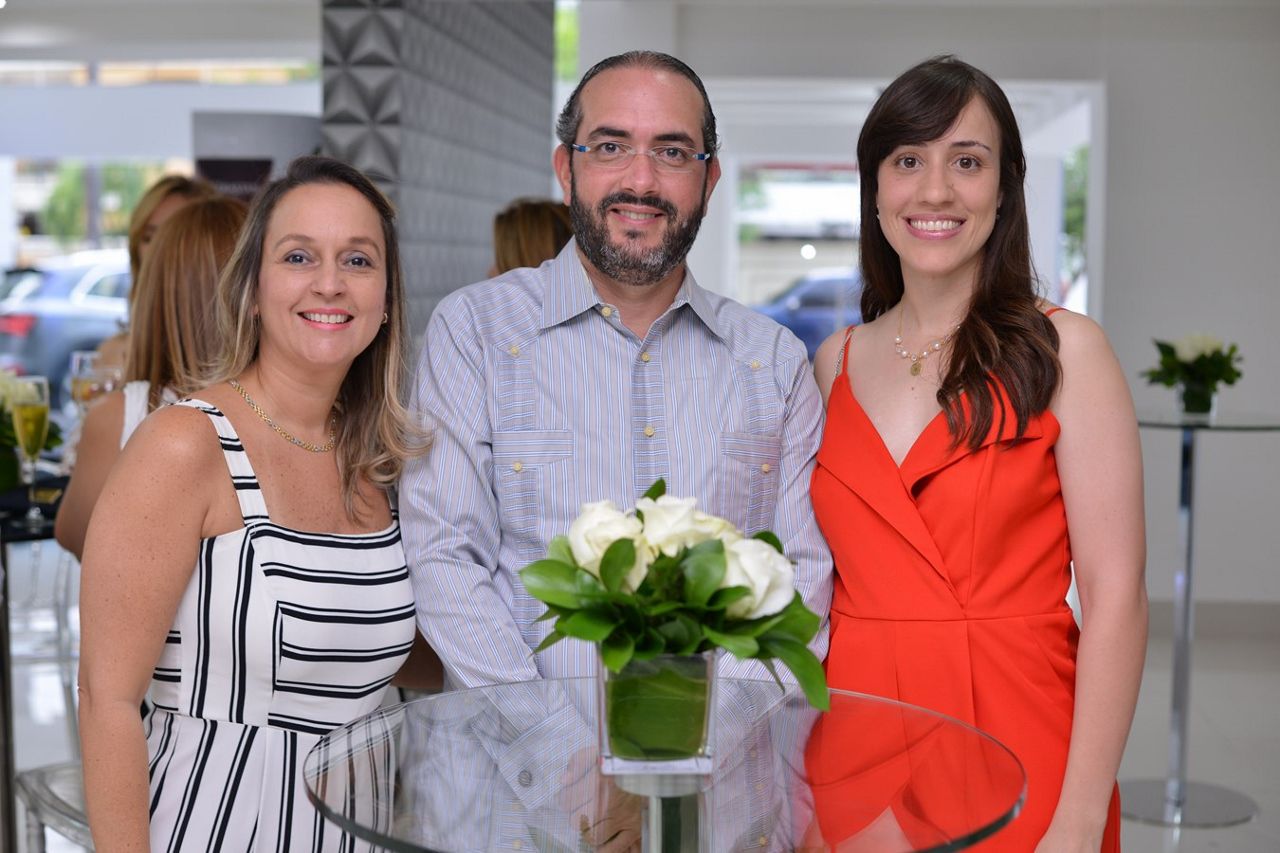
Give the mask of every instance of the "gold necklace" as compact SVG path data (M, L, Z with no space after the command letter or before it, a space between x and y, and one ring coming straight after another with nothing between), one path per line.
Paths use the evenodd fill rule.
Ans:
M332 416L329 423L329 436L325 444L317 445L298 438L289 433L278 424L251 398L243 386L236 379L228 379L230 386L238 392L250 408L273 430L283 438L295 445L308 451L316 453L325 453L333 450L336 442L336 416Z
M945 346L959 329L959 323L942 337L929 342L924 349L918 352L907 350L903 345L902 331L905 312L905 305L900 310L897 331L894 341L895 352L903 359L910 359L909 369L912 376L918 376L922 371L924 363L931 353L938 352Z

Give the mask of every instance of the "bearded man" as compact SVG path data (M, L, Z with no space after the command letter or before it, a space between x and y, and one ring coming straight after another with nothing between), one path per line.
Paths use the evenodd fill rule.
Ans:
M517 572L543 556L552 537L566 532L584 503L608 499L628 508L661 476L672 495L697 497L700 509L724 517L748 533L773 529L796 564L796 588L824 624L810 648L824 658L831 590L830 554L814 522L808 487L822 428L823 410L802 343L772 320L698 286L684 263L720 174L714 116L702 82L686 64L666 54L638 50L605 59L585 74L559 116L553 164L572 214L575 237L555 259L461 289L441 301L428 326L412 405L435 429L430 454L407 464L401 484L402 530L417 600L419 628L445 664L446 689L594 674L598 657L593 645L569 638L535 654L553 622L537 620L546 608L526 591ZM541 802L563 768L539 767L532 757L499 762L522 800ZM723 675L770 678L758 663L740 661L722 654ZM538 724L563 738L551 714Z

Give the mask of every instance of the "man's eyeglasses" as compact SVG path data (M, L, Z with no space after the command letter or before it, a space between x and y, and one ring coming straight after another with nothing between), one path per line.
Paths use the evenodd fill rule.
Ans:
M629 144L615 141L605 141L591 145L570 144L572 150L584 155L586 160L592 165L604 169L623 169L630 165L637 154L642 154L650 158L656 169L666 172L679 173L691 171L697 162L711 160L711 153L702 153L686 147L675 145L664 145L645 150L638 149Z

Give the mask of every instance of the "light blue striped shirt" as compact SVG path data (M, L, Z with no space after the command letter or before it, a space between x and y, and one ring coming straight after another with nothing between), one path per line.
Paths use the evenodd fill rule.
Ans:
M566 532L584 503L608 498L627 509L657 478L665 477L670 494L696 497L703 510L727 518L748 533L771 528L796 564L796 583L808 606L822 617L822 628L810 647L824 658L832 587L830 554L813 517L808 486L821 434L824 410L802 345L789 331L750 309L703 290L688 273L671 306L640 339L622 324L616 307L600 302L571 241L559 256L536 269L519 269L453 293L439 304L428 327L413 403L436 433L430 454L407 465L400 488L402 535L415 589L420 629L445 663L447 688L594 674L597 658L594 646L570 638L534 655L553 623L536 621L546 607L526 593L517 572L544 554L550 538ZM503 746L482 738L471 745L475 779L495 772L521 801L515 814L533 815L556 795L565 757L596 742L571 696L558 703L508 702L501 710L506 725L519 736ZM774 774L788 769L769 757L773 749L738 748L717 759L718 773L735 781L717 783L718 824L781 845L792 820L780 818ZM409 733L401 759L420 769L406 774L404 800L416 809L430 804L413 786L450 784L432 777L432 745ZM721 672L728 677L769 678L762 666L721 655ZM729 701L724 736L741 739L753 713ZM503 821L495 844L506 849L522 837L521 821Z
M445 663L449 687L593 674L597 655L592 645L569 638L536 655L532 653L553 623L536 621L545 606L525 592L517 571L545 554L549 539L566 531L584 503L609 498L625 510L660 476L672 495L697 497L701 509L728 519L748 533L771 528L796 564L796 584L808 606L823 617L822 629L810 648L824 658L832 587L830 554L814 520L809 494L810 477L821 434L823 410L803 345L786 329L746 307L702 289L688 273L671 306L641 339L624 326L615 307L600 302L571 241L558 257L535 269L519 269L450 294L438 306L428 326L412 404L436 431L430 454L407 465L400 489L403 536L416 594L420 629ZM763 668L725 657L724 674L768 679Z

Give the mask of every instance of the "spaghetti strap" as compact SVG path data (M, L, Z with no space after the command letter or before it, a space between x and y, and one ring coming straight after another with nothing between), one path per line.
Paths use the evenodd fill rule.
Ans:
M218 408L204 401L188 398L173 404L200 410L208 416L218 434L220 443L236 494L245 526L249 527L257 523L269 521L269 516L260 485L239 437L228 419Z
M1044 313L1046 317L1051 317L1053 314L1066 309L1060 306L1053 305L1047 310Z
M847 372L848 352L855 325L850 325L847 330L844 342L839 352L836 363L836 377Z

